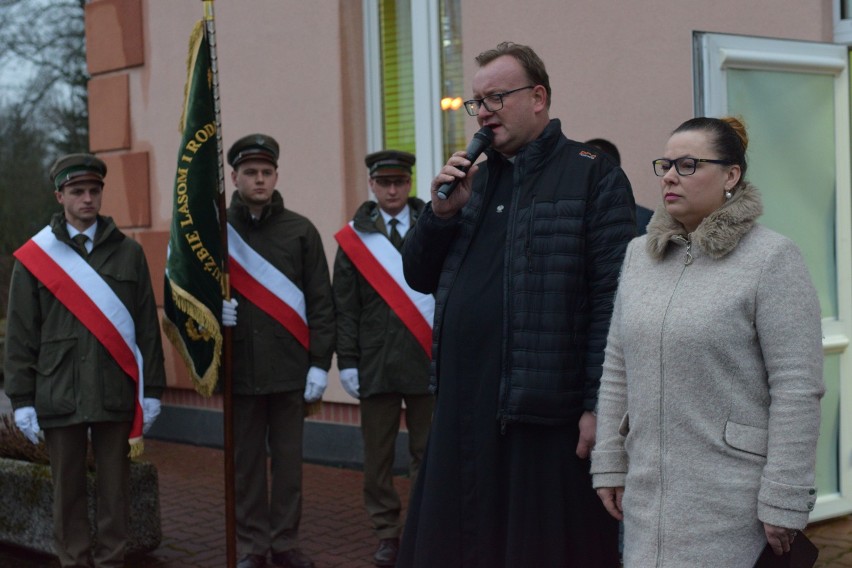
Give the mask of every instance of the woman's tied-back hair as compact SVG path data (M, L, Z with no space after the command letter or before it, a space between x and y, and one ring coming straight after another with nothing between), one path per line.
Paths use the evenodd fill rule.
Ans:
M528 46L511 42L501 42L496 48L484 51L475 58L476 63L481 67L502 56L507 55L511 56L520 62L532 84L545 86L547 95L547 108L550 109L551 99L551 88L547 71L543 62L533 49Z
M731 117L716 118L704 117L697 117L686 121L675 129L671 134L696 130L702 130L709 134L713 147L718 154L717 158L739 165L741 169L740 184L744 183L747 166L746 153L749 139L745 126L741 118Z

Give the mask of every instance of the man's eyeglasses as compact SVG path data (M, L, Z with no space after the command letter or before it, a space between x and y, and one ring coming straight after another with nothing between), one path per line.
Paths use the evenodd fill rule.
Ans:
M655 174L661 177L667 174L673 165L680 176L686 176L694 174L696 170L698 163L702 162L726 165L731 165L734 163L726 160L704 159L685 157L673 160L663 159L657 159L652 162Z
M410 183L411 179L410 177L397 177L383 176L380 176L372 178L376 184L383 188L389 188L394 185L400 187Z
M535 84L500 93L491 94L481 99L474 99L468 100L463 103L467 113L471 116L476 116L483 105L488 112L497 112L503 108L503 98L511 94L522 90L535 88Z

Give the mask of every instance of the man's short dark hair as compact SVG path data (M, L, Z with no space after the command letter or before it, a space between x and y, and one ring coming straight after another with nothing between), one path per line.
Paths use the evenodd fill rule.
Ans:
M541 85L545 87L547 95L547 108L550 109L551 99L551 88L548 74L541 59L531 47L524 45L511 42L501 42L496 48L485 51L479 54L475 59L478 65L481 67L504 55L508 55L513 57L520 62L531 82L535 85Z
M586 141L586 144L593 146L610 155L619 166L620 164L620 154L616 146L611 142L605 139L599 138L596 138Z

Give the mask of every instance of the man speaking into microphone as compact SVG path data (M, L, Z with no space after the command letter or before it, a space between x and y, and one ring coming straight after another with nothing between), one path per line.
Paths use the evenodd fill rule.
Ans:
M402 248L405 279L415 291L435 294L431 380L437 396L430 440L413 493L397 567L463 566L618 567L617 524L606 515L591 487L588 458L594 441L597 392L618 275L627 243L635 234L633 193L624 172L603 152L564 137L559 119L550 119L551 86L543 62L530 47L507 42L478 55L472 99L465 102L466 111L494 135L484 161L475 166L467 150L454 153L432 182L432 198Z

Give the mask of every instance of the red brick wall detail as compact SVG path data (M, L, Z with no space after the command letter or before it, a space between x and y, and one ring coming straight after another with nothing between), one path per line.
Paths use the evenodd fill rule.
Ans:
M94 76L101 73L123 69L144 64L144 32L141 0L102 0L85 5L85 26L87 46L87 63L90 74Z
M150 227L151 221L148 152L138 152L136 153L110 154L101 156L108 168L103 200L103 208L104 214L112 216L118 227L124 229L135 227Z
M148 264L157 305L162 307L163 303L165 265L166 261L166 255L169 237L169 231L149 231L126 231L124 232L136 240L142 245Z
M111 150L125 150L130 149L131 140L130 128L129 78L126 74L96 77L90 80L88 85L89 97L88 105L90 134L90 149L94 152L99 152Z

